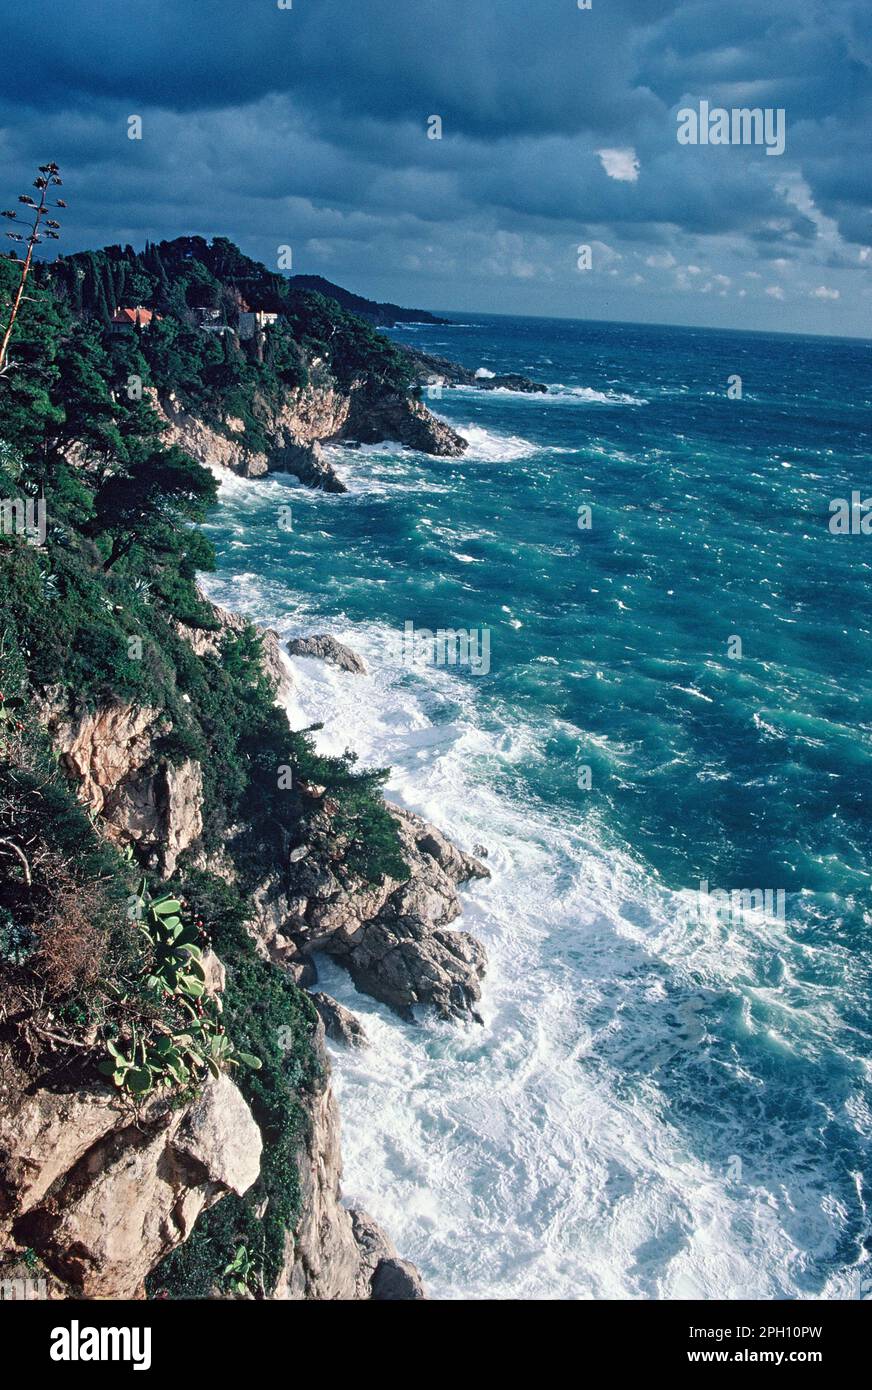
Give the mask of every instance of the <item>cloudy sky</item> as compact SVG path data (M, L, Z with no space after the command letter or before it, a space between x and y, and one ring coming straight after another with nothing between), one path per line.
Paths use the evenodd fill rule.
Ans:
M40 161L60 162L69 206L61 245L67 250L195 232L226 235L273 267L279 245L292 246L295 271L322 274L361 293L418 307L872 335L872 185L869 150L872 109L872 6L864 0L593 0L586 10L575 0L292 0L125 0L30 0L5 15L0 138L0 204L10 207ZM676 114L705 100L712 106L784 108L787 130L785 154L770 157L762 146L679 145ZM132 115L142 117L142 139L127 138ZM591 270L579 269L579 246L591 246ZM442 121L442 139L427 138L435 115Z

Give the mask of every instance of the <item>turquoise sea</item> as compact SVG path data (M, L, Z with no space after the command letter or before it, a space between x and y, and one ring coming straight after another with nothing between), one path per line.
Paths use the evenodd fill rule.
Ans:
M287 635L327 629L365 656L366 678L295 658L294 722L326 721L321 746L393 768L388 795L430 817L466 848L484 845L494 878L464 894L463 926L482 937L490 958L481 1025L403 1024L325 961L321 984L360 1012L373 1044L366 1052L334 1054L343 1125L346 1197L379 1218L438 1298L856 1297L871 1294L869 1201L872 808L872 536L830 532L830 501L871 493L872 343L605 323L454 315L455 325L395 329L393 337L488 372L522 372L550 385L546 396L450 389L427 403L471 441L461 459L432 458L387 445L330 451L351 492L328 497L280 476L248 482L226 474L209 531L219 554L209 593ZM406 625L489 634L490 669L403 664L397 641ZM699 884L734 895L716 911Z

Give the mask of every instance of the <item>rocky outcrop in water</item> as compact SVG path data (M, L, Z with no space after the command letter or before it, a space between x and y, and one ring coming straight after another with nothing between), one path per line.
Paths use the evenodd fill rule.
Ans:
M437 456L458 457L467 449L468 443L450 425L434 416L423 403L415 399L399 395L390 395L373 398L363 393L352 397L349 419L343 431L343 438L365 443L397 442L411 449Z
M321 992L314 992L310 996L324 1027L326 1036L333 1041L352 1048L360 1048L368 1045L365 1030L356 1015L332 998Z
M284 471L296 476L304 485L332 493L344 493L349 491L326 458L319 442L305 444L291 444L279 447L272 456L274 466L272 471Z
M314 634L291 639L286 646L290 655L317 658L335 666L344 671L355 674L366 674L366 668L362 659L351 649L329 634Z
M326 385L292 394L280 411L271 414L264 427L271 443L266 450L260 442L249 442L244 421L231 418L223 422L223 427L206 421L187 410L173 393L160 401L152 389L149 394L152 404L164 423L163 439L166 444L178 446L204 466L220 465L244 477L259 478L270 472L289 472L306 485L332 492L346 492L345 487L320 449L320 441L340 434L349 415L350 401L332 386Z
M346 966L357 987L411 1019L414 1005L430 1005L442 1018L479 1019L477 1007L486 961L484 949L472 935L448 927L462 912L456 887L463 882L490 877L483 864L454 846L440 831L409 811L389 807L396 822L409 875L402 883L387 877L376 886L340 873L329 855L331 808L325 807L313 816L311 842L292 851L286 869L265 879L255 894L258 929L271 957L292 969L300 957L322 949Z
M433 455L458 456L468 447L466 441L444 422L434 417L418 399L393 391L380 391L362 377L344 391L314 362L312 383L289 394L280 408L268 411L258 439L250 441L244 420L232 416L212 423L190 412L173 392L161 399L153 388L147 388L150 402L163 423L163 443L178 446L204 466L219 465L245 477L258 478L270 472L286 472L298 478L302 484L336 494L348 491L320 446L325 442L396 443Z
M452 387L462 386L484 391L503 389L528 394L547 394L548 386L519 373L507 373L482 376L448 359L426 353L417 349L403 345L400 349L410 361L414 371L415 383L422 388L435 386Z
M378 1301L401 1301L421 1300L426 1297L421 1277L414 1265L409 1262L396 1258L381 1260L373 1276L371 1284L371 1297Z

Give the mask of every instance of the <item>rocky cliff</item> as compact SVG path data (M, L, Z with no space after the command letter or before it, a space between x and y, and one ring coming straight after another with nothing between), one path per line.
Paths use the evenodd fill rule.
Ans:
M53 1297L142 1297L147 1276L164 1257L188 1239L199 1216L229 1194L243 1195L259 1177L261 1136L248 1104L227 1072L213 1078L194 1095L174 1106L161 1091L134 1107L95 1079L71 1083L63 1068L57 1073L52 1045L36 1076L7 1058L0 1073L0 1231L6 1251L35 1253L52 1282ZM475 1018L485 953L472 936L448 928L460 912L457 885L488 872L418 816L393 808L408 875L374 884L342 870L329 799L317 785L303 789L312 806L306 843L290 847L280 864L264 850L265 868L251 893L257 950L299 982L314 983L313 950L326 950L344 963L359 987L411 1018L414 1005L428 1005L445 1018ZM218 855L201 850L203 770L195 759L172 760L155 749L170 727L162 710L116 699L87 708L49 689L39 713L63 764L78 783L79 795L113 843L134 846L139 859L167 877L183 855L237 879L236 840L250 866L252 847L246 826L237 826ZM341 1201L339 1122L320 1017L311 1036L321 1080L299 1096L306 1121L296 1160L301 1216L287 1236L282 1269L271 1297L282 1299L413 1299L425 1296L418 1275L366 1213L348 1211ZM213 606L217 629L176 628L200 657L218 652L223 635L241 631L244 621ZM287 693L288 670L274 633L265 632L261 659L278 698ZM217 996L225 987L225 970L214 955L207 963L207 989Z
M436 454L459 455L466 443L420 403L404 356L366 322L248 258L226 238L183 237L137 253L129 246L84 253L35 267L18 325L28 345L26 366L0 393L0 488L25 508L35 479L49 519L41 545L8 528L0 542L0 1224L12 1255L40 1261L62 1294L418 1298L421 1285L371 1221L341 1205L338 1125L322 1034L360 1038L353 1021L305 992L315 981L314 950L330 950L363 987L408 1017L427 1006L447 1018L475 1017L484 956L472 938L454 930L458 884L485 871L417 818L388 809L380 793L387 773L318 750L309 730L293 730L275 699L288 675L276 639L206 605L195 579L214 559L207 535L197 530L215 500L214 463L251 477L285 469L310 486L343 490L321 444L388 440ZM152 310L147 330L110 323L107 306L133 296Z
M477 1006L486 959L482 945L468 933L447 928L461 913L457 885L490 876L482 863L459 850L435 828L412 813L392 806L409 875L403 882L387 876L376 886L338 872L331 855L331 807L325 804L312 818L309 842L291 849L284 866L263 879L254 891L259 936L272 957L303 980L310 978L312 951L323 951L341 961L359 989L392 1006L404 1018L412 1019L414 1005L428 1005L442 1018L478 1019ZM327 801L316 786L310 790L316 801Z
M262 1145L260 1132L239 1090L226 1074L210 1079L194 1099L175 1109L166 1099L155 1098L134 1111L102 1086L67 1090L37 1083L6 1065L0 1085L0 1243L12 1268L26 1250L39 1259L53 1297L142 1298L146 1277L165 1256L189 1238L199 1215L230 1193L244 1194L258 1178ZM425 1295L414 1267L401 1260L387 1235L363 1212L346 1210L340 1199L341 1160L338 1109L329 1079L330 1069L320 1024L314 1040L325 1082L307 1101L308 1125L297 1158L302 1214L294 1231L288 1235L283 1266L273 1299L320 1299L419 1298Z
M83 707L48 709L46 721L63 764L80 781L81 797L92 813L101 817L107 836L118 844L136 844L143 862L167 877L174 872L180 853L190 847L202 834L202 770L199 762L189 759L174 763L153 751L158 737L171 731L172 725L159 709L115 701L93 710Z
M211 423L185 409L173 391L160 398L153 387L148 394L164 425L164 442L178 446L205 466L216 464L253 479L269 472L286 472L298 477L303 484L331 492L347 491L320 446L328 442L376 443L390 440L415 450L436 455L459 456L468 445L449 425L433 416L418 399L392 390L379 391L362 379L354 381L343 391L328 374L321 372L316 361L310 385L288 393L281 408L269 410L263 424L269 440L269 448L249 443L245 421L232 415Z
M384 1297L415 1299L424 1297L423 1287L414 1266L398 1259L395 1248L386 1233L362 1211L346 1209L341 1202L340 1179L342 1174L339 1114L335 1096L329 1081L312 1101L308 1134L298 1160L303 1214L295 1232L288 1238L285 1266L273 1297L284 1299L364 1299ZM320 1024L314 1041L327 1077L330 1068ZM389 1295L378 1292L388 1273L397 1292Z
M105 1088L56 1090L19 1077L20 1091L7 1068L0 1094L0 1233L4 1249L31 1249L56 1279L56 1294L103 1298L142 1298L146 1276L159 1260L188 1237L199 1214L231 1192L244 1193L259 1175L261 1135L241 1094L226 1074L210 1079L191 1103L175 1109L164 1099L154 1100L135 1113Z

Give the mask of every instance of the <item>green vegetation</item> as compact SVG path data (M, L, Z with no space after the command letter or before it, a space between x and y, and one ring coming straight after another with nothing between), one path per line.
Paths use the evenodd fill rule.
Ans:
M387 341L327 300L298 292L224 242L191 238L135 252L113 247L34 268L11 335L8 370L0 380L0 502L24 504L44 520L44 544L4 520L0 530L0 1029L19 1065L36 1079L50 1074L66 1085L112 1083L134 1105L159 1090L183 1101L204 1077L230 1066L265 1138L261 1177L245 1198L229 1197L205 1214L191 1238L151 1278L152 1291L202 1297L215 1287L271 1290L278 1277L289 1232L300 1215L296 1155L305 1137L305 1094L319 1082L313 1006L287 975L258 956L246 926L253 883L286 862L289 848L313 840L326 845L338 876L405 876L398 838L379 792L385 773L357 769L354 755L322 757L304 732L291 732L262 666L259 635L250 627L220 633L213 655L196 657L185 630L219 632L221 623L197 590L196 576L214 565L210 544L197 526L216 498L213 476L179 449L164 446L148 388L169 392L218 425L238 414L256 438L288 389L305 381L314 354L333 377L405 390L405 364ZM44 729L45 710L82 711L119 701L155 711L151 769L194 759L201 764L204 789L202 851L229 851L238 874L235 888L182 862L174 881L160 885L102 835L99 820L86 812ZM281 313L280 325L245 342L199 330L195 310L212 306L228 317L244 302ZM127 302L152 307L159 316L148 331L109 332L110 309ZM201 953L212 944L228 970L222 1010L207 990ZM0 258L0 305L16 293L16 266ZM285 790L276 773L290 766L293 785Z
M195 525L216 497L213 475L175 448L161 446L158 418L145 400L130 400L113 386L113 352L139 351L129 340L105 339L93 314L75 322L70 305L51 300L52 275L41 274L48 287L34 291L22 308L13 342L17 367L0 384L0 497L45 504L46 546L29 546L20 535L0 535L0 633L22 653L29 680L38 688L59 687L91 705L116 697L165 711L164 757L203 762L205 845L218 846L228 825L244 818L267 843L302 834L306 798L277 789L277 767L292 765L295 782L322 784L337 803L336 838L347 847L346 868L372 878L404 873L393 825L378 794L383 774L355 771L353 755L335 759L318 756L305 736L291 733L260 665L260 640L252 628L225 636L218 656L197 658L176 624L215 630L216 618L196 589L196 575L214 565L210 543ZM215 241L231 265L257 268L227 243ZM155 278L168 295L184 292L162 261L163 273ZM14 269L0 260L0 296L13 290ZM93 266L128 265L107 252L90 255ZM201 262L181 258L181 286ZM157 252L150 248L141 259L153 268ZM330 313L315 316L326 334Z
M37 268L37 279L103 343L111 364L111 378L120 384L136 379L166 395L174 393L179 402L231 437L227 417L243 419L248 445L259 450L269 448L269 422L291 390L308 384L315 359L320 377L366 389L409 391L411 376L406 358L373 327L324 296L295 288L288 279L249 259L225 238L186 237L149 245L139 254L129 246L76 254ZM147 331L108 334L113 311L119 306L148 308L154 315ZM223 324L235 328L244 308L280 315L267 331L240 341L234 333L217 331ZM200 327L203 312L216 313L210 330Z
M75 1050L64 1057L73 1069L89 1072L108 1039L122 1039L134 1028L144 1035L160 1025L161 1004L145 983L142 952L127 915L133 867L98 832L60 769L47 737L29 712L12 727L7 723L0 734L0 1002L3 1017L17 1020L4 1034L5 1041L21 1059L50 1052L58 1039ZM14 656L3 650L5 695L22 672Z
M231 1290L241 1296L246 1296L254 1291L257 1287L257 1273L255 1264L244 1244L237 1247L232 1261L226 1266L223 1272L229 1283Z
M390 302L376 302L355 294L317 275L302 275L291 276L290 283L295 290L315 293L334 301L343 309L376 325L391 326L397 324L446 324L452 322L421 309L407 309Z
M108 1057L99 1064L99 1070L133 1098L143 1098L162 1086L185 1088L210 1074L217 1078L223 1070L243 1064L259 1070L260 1059L234 1047L222 1024L216 999L208 993L200 939L206 937L202 922L191 917L185 903L168 894L153 899L144 880L129 901L128 915L135 919L148 947L143 967L146 989L163 1000L163 1029L149 1037L138 1036L133 1025L127 1054L111 1038L106 1042Z
M200 1218L190 1239L166 1258L147 1281L150 1294L167 1293L173 1297L205 1297L224 1282L223 1275L241 1243L250 1252L258 1282L271 1293L282 1268L287 1232L294 1227L301 1211L296 1154L305 1137L306 1113L301 1100L320 1081L320 1065L310 1043L316 1024L315 1008L289 977L259 957L245 926L248 910L244 899L230 886L210 874L192 873L183 881L182 890L197 916L209 923L213 946L228 970L223 1016L229 1035L263 1062L259 1071L241 1069L235 1077L262 1133L264 1148L259 1179L243 1197L228 1196Z

